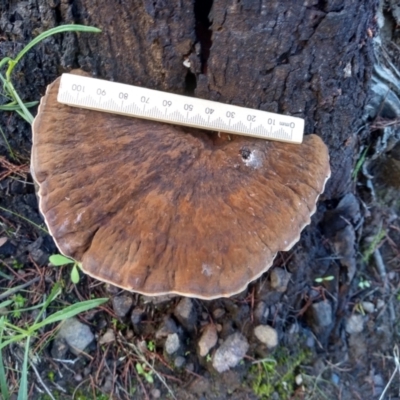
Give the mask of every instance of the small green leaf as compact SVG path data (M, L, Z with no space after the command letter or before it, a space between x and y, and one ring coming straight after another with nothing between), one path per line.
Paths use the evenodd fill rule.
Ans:
M140 363L136 363L136 369L139 375L143 375L144 374L144 370L142 365Z
M50 263L54 266L61 266L63 265L75 263L75 261L67 257L60 254L55 254L57 255L51 255L49 258Z
M76 263L75 263L71 271L71 280L74 284L78 284L80 280L79 271Z
M151 384L155 383L154 382L154 379L151 373L145 373L145 375L144 375L147 382Z
M331 281L335 279L335 277L331 275L332 276L320 277L316 278L314 282L321 283L325 281Z

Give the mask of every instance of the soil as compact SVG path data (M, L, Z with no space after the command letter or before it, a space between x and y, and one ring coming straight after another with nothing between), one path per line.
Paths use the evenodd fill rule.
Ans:
M349 184L352 190L329 189L331 193L343 192L341 196L327 196L321 201L309 227L304 230L299 244L290 251L277 255L273 269L291 273L288 284L275 285L272 269L250 285L246 291L232 298L207 301L192 299L190 314L185 318L179 313L180 297L157 299L129 293L82 275L77 286L70 281L70 266L54 267L48 263L49 256L58 253L51 237L45 232L29 170L30 126L14 113L2 113L0 126L5 133L0 138L0 285L2 291L27 283L26 287L1 300L11 299L15 302L6 310L9 320L19 326L29 325L35 317L35 311L17 311L41 303L57 281L63 286L62 294L48 307L47 314L79 301L106 296L111 300L97 309L79 315L78 320L90 327L96 339L78 356L58 348L56 324L40 332L33 342L29 378L30 399L48 399L44 386L58 399L142 399L146 398L211 399L379 399L387 385L386 399L399 399L400 384L398 355L400 299L400 202L400 162L398 114L387 112L385 94L374 113L357 127L368 132L356 158L365 162L344 165L346 172L340 172L339 162L335 161L336 183L339 176L353 176ZM22 63L17 73L25 75L18 82L18 89L27 99L39 99L47 83L54 79L71 54L64 52L64 61L52 56L32 61L48 71L44 74ZM213 366L213 359L221 342L236 332L241 332L249 346L246 355L236 366L219 374ZM17 344L4 348L3 354L10 391L18 392L22 348ZM389 40L380 44L391 61L399 58L395 6L382 13L392 28ZM205 356L200 356L198 343L205 326L215 326L220 342ZM253 331L258 325L269 325L277 331L279 344L272 349L261 343ZM167 335L173 333L179 335L180 349L171 356L166 350ZM12 55L21 48L8 37L1 45L1 58L9 51ZM124 312L116 301L123 296L129 299ZM62 46L60 40L55 38L46 45ZM138 367L144 358L151 366ZM206 86L203 81L198 88L203 94ZM105 339L106 333L112 337L111 342ZM152 86L162 85L153 81Z

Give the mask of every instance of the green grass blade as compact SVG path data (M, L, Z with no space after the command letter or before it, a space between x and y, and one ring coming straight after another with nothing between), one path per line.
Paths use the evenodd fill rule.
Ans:
M61 285L58 281L53 287L45 303L43 308L47 308L53 300L54 300L60 295L62 291Z
M0 271L0 277L4 278L5 279L9 280L13 279L13 277L4 273L5 272Z
M14 302L11 300L5 300L7 301L2 301L4 302L0 303L0 309L3 308L7 307L8 306ZM2 313L4 311L3 309Z
M352 173L352 179L355 180L356 180L357 177L360 170L366 159L367 153L368 149L369 151L369 146L362 152L361 156L357 162L355 167Z
M18 107L15 111L24 118L30 125L33 121L33 116L28 110L23 102L19 96L12 83L7 70L6 76L6 80L0 73L0 78L3 83L3 89L6 94L6 97L11 99L13 103L18 103ZM15 64L14 60L9 60L9 70L14 68Z
M24 112L18 109L14 111L21 116L27 123L32 124L34 118L33 118L32 114L29 113L29 115L25 115Z
M26 334L22 335L23 334L13 336L9 339L3 338L1 342L0 343L0 351L7 346L12 343L18 342L25 339L27 336Z
M6 85L9 92L12 97L17 101L20 108L20 110L17 109L16 112L22 116L28 123L32 124L33 120L33 116L26 107L25 105L19 96L13 85L11 81L8 81Z
M0 105L0 111L16 111L20 109L19 105L13 102L4 105ZM34 101L30 102L24 103L26 108L30 108L37 105L40 102L38 101Z
M18 309L18 311L22 313L23 312L30 311L41 308L46 303L44 302L41 303L34 306L22 308ZM10 310L12 311L8 311L4 312L4 315L6 315L14 313L14 310Z
M19 327L10 323L6 320L5 319L4 325L5 327L10 329L16 332L18 332L23 336L27 336L29 333L29 331Z
M18 54L14 60L8 60L9 67L6 74L7 80L9 80L13 69L24 55L31 49L40 42L45 39L55 34L67 32L75 32L79 31L81 32L96 33L100 33L101 31L100 29L93 27L75 24L69 24L56 27L44 32L39 35L24 47Z
M14 153L11 147L3 130L0 125L0 132L6 145L11 158L14 159L16 158Z
M103 304L109 300L108 298L98 298L100 299L95 299L81 302L67 307L51 315L41 322L37 323L32 327L36 330L46 325L64 320L73 317L82 312L84 312L99 306Z
M0 350L0 392L3 400L8 400L10 396L10 394L8 388L6 375L2 354L2 350ZM3 337L4 321L4 317L3 317L1 318L0 319L0 343L2 343Z
M25 217L21 215L6 208L0 206L0 210L2 210L20 218L31 224L37 228L41 230L47 234L49 234L49 232L44 228L37 224Z
M13 60L9 57L4 57L4 58L0 60L0 68L5 65L10 61Z
M35 324L39 321L41 317L46 310L47 308L54 299L62 292L61 285L58 283L56 283L53 287L49 295L43 305L35 320Z
M46 303L44 302L41 303L34 306L23 308L18 309L18 311L22 313L23 312L30 311L43 307L43 305ZM5 315L11 314L14 313L14 310L9 310L11 311L7 311L1 312ZM1 397L0 399L1 400Z
M383 240L386 236L386 231L380 226L379 230L375 236L373 237L371 242L364 252L362 259L364 263L368 264L370 258Z
M0 391L2 396L1 399L7 400L11 397L10 396L8 389L7 380L4 365L2 355L2 349L0 352ZM1 341L1 337L0 335L0 339Z
M21 372L20 386L19 388L17 400L24 400L28 399L28 365L29 349L30 337L27 337L25 346L25 350L22 369Z

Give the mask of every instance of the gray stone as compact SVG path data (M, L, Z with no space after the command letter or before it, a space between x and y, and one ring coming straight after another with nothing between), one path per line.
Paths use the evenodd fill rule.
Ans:
M379 299L377 300L377 304L376 308L379 309L383 308L385 305L385 301L381 299Z
M150 392L151 395L153 399L159 399L161 396L161 391L159 389L153 388Z
M12 241L8 238L4 236L0 238L0 255L2 258L6 258L12 256L16 250L17 246L14 243L14 241ZM47 264L47 259L46 261L44 264Z
M297 335L300 331L300 329L298 323L295 322L288 326L288 327L287 331L288 335Z
M270 276L271 288L279 292L284 292L287 290L287 286L289 282L291 277L291 273L287 272L285 269L279 268L275 268L271 270Z
M377 113L384 118L389 119L393 119L400 115L400 101L397 95L398 80L389 69L382 65L375 63L374 68L376 73L374 74L376 77L373 81L373 83L370 88L372 96L368 103L366 111L371 119L374 119L377 115Z
M54 359L63 359L67 356L68 346L66 342L63 338L57 337L56 337L53 342L51 350L51 354Z
M256 306L255 308L254 315L255 319L260 323L265 324L267 321L269 314L269 309L264 301L259 301Z
M354 314L347 318L346 321L346 332L350 334L359 333L363 331L364 327L364 318L362 315L358 314Z
M189 319L193 310L193 303L191 299L187 297L183 297L179 302L175 309L175 315L181 317L179 318Z
M215 308L217 309L213 310L212 314L214 319L218 319L224 316L226 312L225 311L223 308Z
M140 340L142 341L137 342L137 346L140 352L142 353L146 353L148 351L147 342L144 340Z
M278 344L278 335L276 330L270 326L268 325L259 325L254 329L254 333L258 340L264 344L270 349L275 348Z
M109 374L106 375L102 388L102 392L103 391L106 393L110 393L113 389L113 385L114 385L113 381L113 377Z
M213 324L208 324L204 329L198 343L199 353L200 357L205 357L213 347L217 344L218 338L217 330L215 325Z
M383 375L377 374L373 376L373 381L375 386L381 386L381 387L385 385L385 382L382 376Z
M132 310L131 315L131 321L133 325L138 325L141 321L145 313L145 311L143 308L139 307L136 307Z
M180 345L180 341L179 337L177 333L173 333L168 335L165 344L165 349L166 353L170 355L174 353L179 349Z
M230 335L226 339L217 350L214 355L212 363L213 367L220 373L226 371L231 368L235 367L243 358L245 356L249 346L247 339L240 333L235 333Z
M315 338L314 336L309 334L308 336L307 334L306 343L305 341L306 346L310 348L314 348L315 346L315 342L316 344Z
M100 338L98 342L100 345L110 343L115 341L115 335L113 329L109 328Z
M192 363L188 363L186 366L186 371L193 372L194 370L194 364Z
M334 385L339 385L340 381L340 379L339 375L338 375L334 373L332 373L331 378L332 383L336 384Z
M45 253L41 248L41 247L43 243L43 239L44 238L40 237L37 239L27 247L28 250L33 260L40 265L44 265L48 262L49 254Z
M211 388L211 385L209 380L204 377L198 377L190 384L189 388L190 392L196 395L202 395L210 392Z
M310 308L311 310L312 318L314 327L319 328L329 327L332 323L332 308L330 302L327 300L325 300L320 302L312 304Z
M133 339L134 335L134 333L131 329L127 329L124 336L125 336L125 339L129 341L129 340Z
M175 316L183 327L191 332L193 330L197 318L193 303L191 299L187 297L183 297L179 302L174 311Z
M166 337L170 334L172 333L176 333L178 330L177 326L174 320L170 317L165 317L162 324L161 325L157 331L155 335L156 339L162 339Z
M176 368L180 368L183 367L186 361L184 357L180 356L176 357L174 361L174 365Z
M106 286L106 291L112 295L116 295L122 291L121 288L119 288L109 283L107 283Z
M94 340L94 336L89 327L81 322L75 318L69 318L62 323L59 331L56 338L61 338L65 340L70 350L73 354L78 355L83 352L88 345Z
M116 315L121 318L125 317L131 309L133 302L132 296L125 294L119 296L115 296L112 300L113 308Z

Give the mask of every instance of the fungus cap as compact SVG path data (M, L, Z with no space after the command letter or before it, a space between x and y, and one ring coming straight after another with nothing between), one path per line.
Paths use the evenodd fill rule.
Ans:
M206 299L230 296L241 291L270 267L277 252L290 249L298 240L302 229L309 223L330 172L327 148L317 135L307 135L301 145L275 142L239 136L228 137L197 130L66 106L57 102L59 78L46 91L33 124L32 175L37 183L40 208L49 230L61 253L81 262L83 271L94 277L125 289L148 295L161 295L172 293Z

